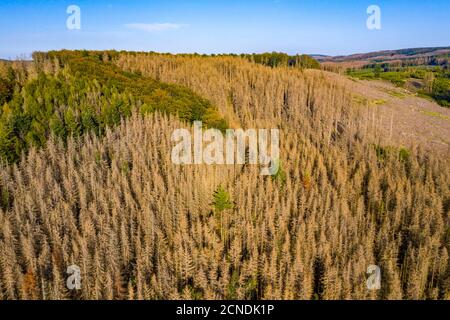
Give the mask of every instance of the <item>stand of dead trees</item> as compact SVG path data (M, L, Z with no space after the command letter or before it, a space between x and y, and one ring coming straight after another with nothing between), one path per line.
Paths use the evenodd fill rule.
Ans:
M283 178L260 176L258 167L251 165L174 165L170 160L173 130L190 125L173 116L156 113L144 116L137 112L114 128L107 128L104 136L89 134L63 141L52 136L42 149L31 148L19 163L0 167L0 299L425 299L450 299L450 269L448 253L450 246L450 162L447 155L426 152L412 143L406 150L386 145L386 135L380 131L375 113L368 107L355 104L347 86L323 71L270 68L236 57L212 57L122 54L111 59L121 69L142 74L164 82L183 85L211 101L233 128L280 128ZM366 288L367 267L374 264L380 266L382 273L381 290L371 292ZM68 290L66 268L74 264L80 266L82 287L79 292ZM213 204L218 190L227 204L218 210Z

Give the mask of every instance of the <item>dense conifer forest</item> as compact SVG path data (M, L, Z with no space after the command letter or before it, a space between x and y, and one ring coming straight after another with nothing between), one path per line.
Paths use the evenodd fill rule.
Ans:
M450 153L418 144L413 135L407 143L399 145L383 127L383 116L374 105L355 96L351 81L341 75L320 70L318 62L310 57L279 54L208 56L106 51L56 51L35 53L32 61L0 61L0 299L450 299ZM255 165L176 165L171 162L172 132L180 127L191 131L194 120L201 120L205 126L222 130L229 128L280 128L281 168L276 176L261 176ZM366 285L368 265L378 265L382 272L381 290L368 290ZM69 290L66 285L67 266L78 265L81 271L81 290Z

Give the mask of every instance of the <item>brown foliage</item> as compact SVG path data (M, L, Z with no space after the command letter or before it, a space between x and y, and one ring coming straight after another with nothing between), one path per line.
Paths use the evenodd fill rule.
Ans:
M144 56L122 56L115 62L127 70L138 70L162 81L184 84L213 101L234 126L281 129L281 158L286 178L285 183L259 175L259 168L250 165L222 166L193 165L175 166L170 159L172 130L187 126L174 118L155 114L144 118L136 114L114 129L109 129L103 138L88 136L64 144L53 139L40 151L32 150L18 165L1 167L0 172L0 189L12 197L0 210L0 297L7 299L27 299L34 290L38 299L74 298L65 287L66 267L75 263L81 268L82 282L81 299L159 299L163 298L244 299L440 299L449 297L449 234L450 164L448 158L423 152L412 145L410 157L401 162L397 154L385 153L382 158L372 145L381 142L376 125L367 116L368 110L352 106L351 97L346 88L321 71L307 71L272 69L232 57L207 58L148 55ZM230 193L234 206L223 212L223 219L217 219L211 210L212 194L219 184ZM382 268L382 290L369 292L366 287L366 268L373 263ZM221 222L226 229L226 237L219 232Z

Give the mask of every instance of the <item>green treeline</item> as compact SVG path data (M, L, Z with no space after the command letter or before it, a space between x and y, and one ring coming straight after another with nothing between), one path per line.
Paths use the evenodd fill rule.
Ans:
M202 120L207 126L223 129L227 128L227 123L211 103L184 87L166 84L144 77L139 74L122 71L116 65L109 61L120 53L114 52L60 51L59 52L37 53L33 55L33 71L36 75L20 86L16 83L14 71L10 68L0 76L0 157L10 163L18 161L22 153L27 151L31 146L42 147L51 134L64 139L70 136L79 136L87 132L102 133L107 126L115 126L124 118L128 117L136 107L144 113L158 111L179 116L182 120L189 121ZM52 72L44 71L48 63L52 65Z
M272 67L295 67L303 69L320 69L320 63L313 58L309 56L304 54L300 55L291 56L285 53L271 52L273 53L269 53L255 54L244 55L244 57L253 62L260 64L266 65Z

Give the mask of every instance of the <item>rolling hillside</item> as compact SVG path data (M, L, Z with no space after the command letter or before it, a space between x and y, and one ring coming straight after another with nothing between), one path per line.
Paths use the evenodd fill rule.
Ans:
M301 67L269 66L238 56L207 56L124 52L62 51L36 54L33 64L7 67L0 77L15 89L5 97L1 112L0 133L3 160L0 171L0 299L439 299L450 299L450 184L447 114L436 103L409 95L385 83L351 80L345 75ZM255 165L175 165L170 159L173 131L180 128L192 130L192 120L203 120L210 128L280 128L280 170L275 176L261 176ZM377 291L366 290L366 267L376 264L382 269L383 287ZM83 285L80 291L69 291L65 285L67 266L79 265Z

